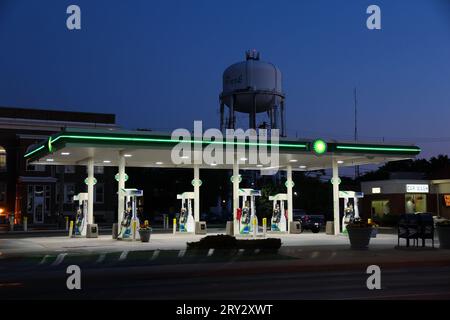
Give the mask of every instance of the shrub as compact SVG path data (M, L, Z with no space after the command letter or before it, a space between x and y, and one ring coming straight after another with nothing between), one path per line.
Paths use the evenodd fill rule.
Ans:
M263 239L235 240L237 239L233 236L225 235L216 235L212 236L207 236L196 242L191 242L187 243L187 249L201 249L205 250L212 249L259 249L263 251L274 251L278 250L281 246L281 240L273 238Z

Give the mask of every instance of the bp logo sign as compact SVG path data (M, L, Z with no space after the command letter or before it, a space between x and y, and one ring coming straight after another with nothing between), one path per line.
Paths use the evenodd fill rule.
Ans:
M327 144L324 140L320 139L318 139L312 142L312 149L315 153L319 155L324 154L327 150Z

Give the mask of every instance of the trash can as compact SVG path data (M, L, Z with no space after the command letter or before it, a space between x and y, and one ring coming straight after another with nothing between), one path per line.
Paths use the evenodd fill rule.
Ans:
M226 226L226 234L232 236L234 235L234 230L233 221L227 221Z
M114 239L118 239L119 225L118 223L114 223L112 227L112 238Z
M300 234L301 232L301 225L300 221L292 221L290 222L290 226L289 233L292 234Z
M204 221L199 221L201 222L196 222L195 229L195 234L202 234L206 235L207 233L206 222Z
M88 224L87 227L86 238L98 238L98 225L96 224Z
M329 235L334 235L334 221L327 221L326 226L326 234Z

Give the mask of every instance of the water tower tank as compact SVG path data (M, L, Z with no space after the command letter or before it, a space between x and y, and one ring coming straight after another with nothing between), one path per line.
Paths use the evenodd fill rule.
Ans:
M254 50L246 52L246 61L233 64L224 71L223 76L223 91L220 96L221 108L221 128L235 128L236 123L235 118L235 112L241 112L249 115L249 128L256 128L256 114L265 112L268 117L268 122L263 122L263 126L270 128L274 128L281 129L281 134L284 135L284 95L282 92L281 77L282 79L281 71L273 64L268 62L260 61L259 57L259 53ZM229 107L229 113L228 118L224 122L224 106Z

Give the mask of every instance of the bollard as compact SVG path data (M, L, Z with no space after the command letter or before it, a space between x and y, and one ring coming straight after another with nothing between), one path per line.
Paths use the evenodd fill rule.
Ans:
M67 215L65 218L66 231L70 230L69 229L69 218Z
M176 232L177 221L175 217L173 220L173 234L177 233Z
M70 221L69 234L69 238L73 237L73 232L74 222L72 221Z
M257 235L257 230L258 226L257 223L257 219L255 216L253 219L253 236L256 237Z
M368 224L372 224L372 219L370 217L368 220Z
M166 219L166 229L169 229L169 217L167 214Z
M27 231L27 227L28 217L24 216L26 217L23 217L23 228L26 233Z
M134 220L132 222L132 239L133 241L136 240L137 223L137 222L138 221Z
M267 218L263 218L263 236L266 237L267 225Z

